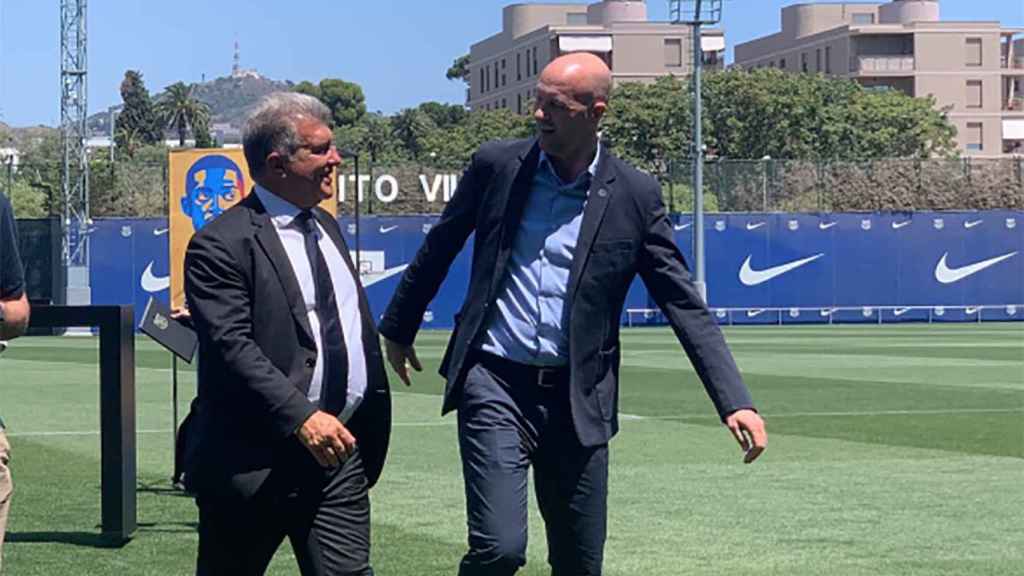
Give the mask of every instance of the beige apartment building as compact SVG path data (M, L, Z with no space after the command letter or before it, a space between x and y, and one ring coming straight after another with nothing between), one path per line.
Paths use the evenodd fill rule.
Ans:
M467 105L472 109L509 109L521 114L528 113L534 94L537 77L546 64L559 55L579 51L588 51L600 56L611 68L614 82L635 81L649 82L663 75L689 75L692 68L693 50L691 30L688 26L648 21L646 3L642 1L605 0L589 4L558 3L514 4L503 8L503 31L471 46L470 55L470 86L467 92ZM703 63L710 68L721 68L724 64L725 39L721 29L702 30Z
M1004 28L996 21L940 21L939 0L894 0L887 3L824 3L796 4L782 9L782 31L735 46L735 65L747 68L771 67L797 73L817 73L852 78L864 86L899 90L912 96L934 96L938 109L948 109L948 119L957 127L959 145L965 155L991 157L1024 152L1024 29Z

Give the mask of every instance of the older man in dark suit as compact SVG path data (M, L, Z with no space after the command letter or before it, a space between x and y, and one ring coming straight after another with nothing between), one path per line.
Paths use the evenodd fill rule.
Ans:
M368 491L381 473L390 431L390 398L377 335L359 278L335 219L316 205L333 194L333 171L341 161L332 141L327 108L314 98L296 93L278 93L267 96L247 121L243 136L246 158L256 186L251 194L194 235L186 255L186 296L200 339L199 369L198 464L195 481L199 511L199 545L197 574L262 574L284 537L289 537L303 575L369 575L370 515Z
M673 327L721 417L745 451L745 461L753 461L766 446L765 430L718 327L694 287L675 242L657 182L614 157L599 143L598 124L606 110L612 77L605 63L595 55L580 53L559 57L545 68L538 82L535 118L540 137L532 140L486 144L476 153L454 196L404 276L380 325L390 363L408 385L408 366L421 369L412 344L423 314L468 236L475 231L471 284L440 370L447 379L443 411L458 409L459 438L467 502L469 547L458 572L463 575L511 575L525 563L528 467L534 466L537 501L545 522L552 575L600 575L607 516L608 442L617 431L620 316L630 282L639 274Z

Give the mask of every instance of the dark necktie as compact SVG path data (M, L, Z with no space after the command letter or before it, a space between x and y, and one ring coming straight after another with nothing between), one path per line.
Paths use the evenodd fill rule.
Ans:
M319 319L322 353L324 364L320 397L320 405L325 412L336 415L340 413L344 407L347 395L348 362L346 346L333 285L325 258L318 244L318 234L314 217L311 211L305 209L295 218L303 233L306 252L309 260L315 287L316 311Z

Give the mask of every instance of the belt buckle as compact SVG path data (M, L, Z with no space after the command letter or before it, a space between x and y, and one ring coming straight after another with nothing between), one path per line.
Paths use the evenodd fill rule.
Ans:
M540 388L545 388L550 389L556 385L552 382L545 382L545 376L554 376L558 369L556 368L542 367L537 369L536 386Z

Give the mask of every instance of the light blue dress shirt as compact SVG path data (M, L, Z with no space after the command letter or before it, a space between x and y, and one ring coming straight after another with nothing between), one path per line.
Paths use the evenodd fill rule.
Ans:
M562 366L568 362L568 311L565 307L569 277L589 188L602 152L599 143L593 162L574 182L566 183L557 174L548 157L542 152L515 236L508 267L495 303L495 310L480 347L484 351L521 363L537 366Z

